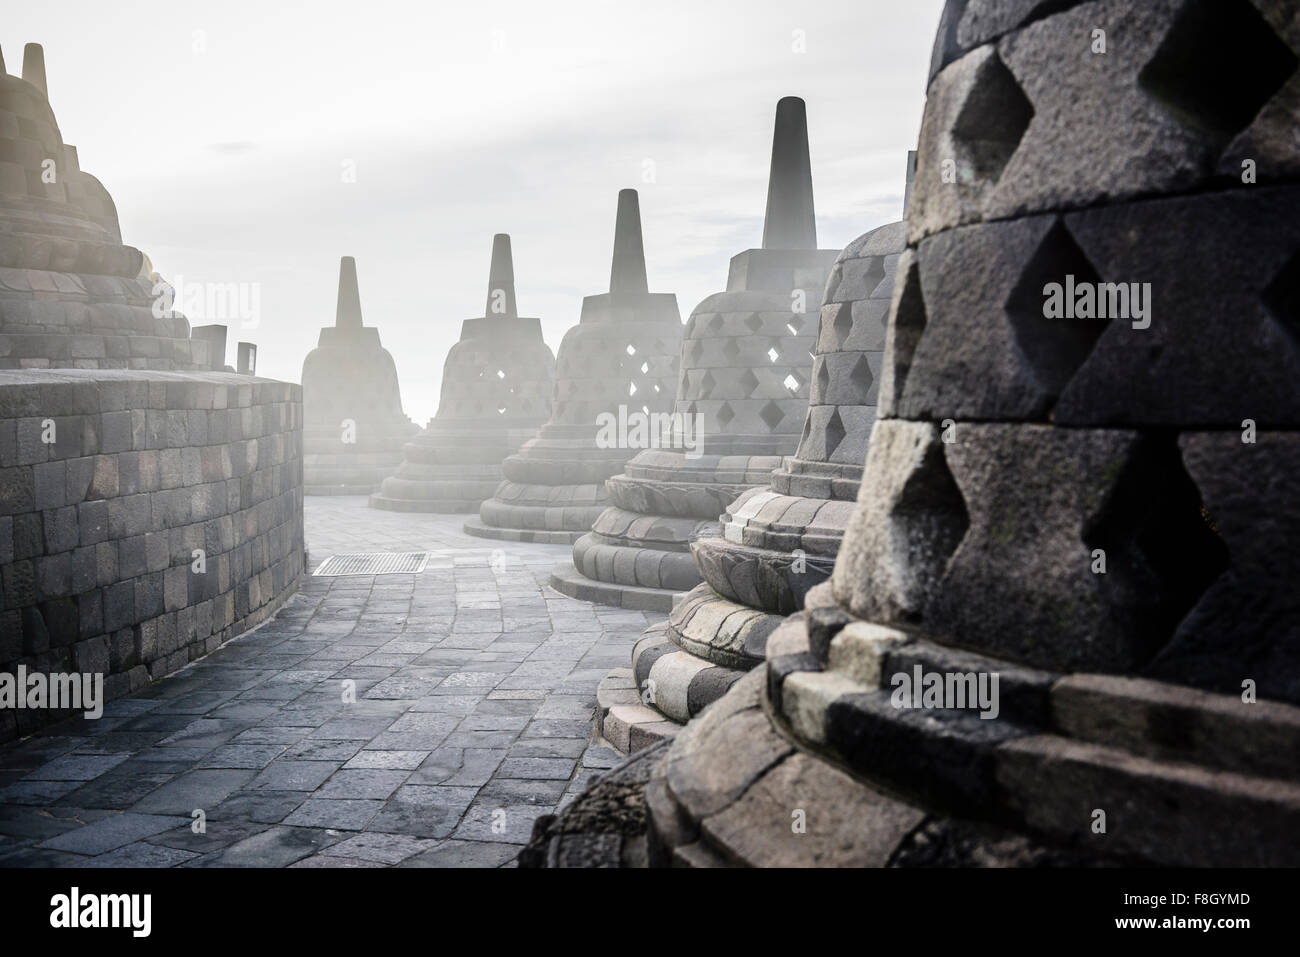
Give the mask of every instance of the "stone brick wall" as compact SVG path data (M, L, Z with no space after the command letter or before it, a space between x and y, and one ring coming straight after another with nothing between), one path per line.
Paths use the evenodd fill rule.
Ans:
M207 653L270 615L297 588L304 565L302 494L302 405L299 385L232 374L68 369L0 372L0 671L103 672L105 699L131 692ZM0 741L22 736L61 715L55 712L5 709L0 710Z

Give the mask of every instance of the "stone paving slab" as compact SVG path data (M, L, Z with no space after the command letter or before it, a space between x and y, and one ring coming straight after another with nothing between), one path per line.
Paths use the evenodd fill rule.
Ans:
M564 805L619 756L592 735L597 683L610 668L625 661L637 639L659 614L592 605L560 595L546 585L551 567L570 550L564 545L483 541L462 532L463 517L372 511L361 496L307 497L306 516L311 569L338 552L427 551L430 559L421 574L311 578L271 621L173 675L107 705L101 720L70 720L0 750L0 866L248 867L511 867L536 818ZM195 832L195 811L201 811L204 827Z

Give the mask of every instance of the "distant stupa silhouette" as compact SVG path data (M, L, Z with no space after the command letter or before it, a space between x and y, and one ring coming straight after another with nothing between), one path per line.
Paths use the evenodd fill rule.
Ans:
M459 341L450 349L444 364L439 409L425 431L406 444L401 466L370 499L371 506L398 511L441 512L477 512L483 500L490 498L502 478L501 461L533 436L550 415L555 358L543 340L540 319L517 316L511 238L505 233L494 236L486 305L483 316L464 320Z
M771 473L798 445L808 403L820 305L838 250L817 248L806 109L803 99L788 95L776 105L762 246L732 256L726 290L705 298L691 315L682 340L675 411L685 417L679 425L699 423L693 434L674 434L669 446L642 450L607 485L612 502L575 546L572 561L558 566L551 578L552 587L572 596L619 606L669 611L676 596L702 581L689 548L697 538L718 532L718 516L746 489L766 485ZM686 451L692 441L697 443L696 454Z
M382 347L377 328L363 325L355 258L347 256L341 258L335 326L320 329L319 345L305 357L302 373L304 413L304 489L307 494L369 494L400 463L402 445L418 428L403 414L395 365L391 355Z
M609 292L584 298L580 322L566 333L558 351L552 416L539 434L501 464L505 477L493 497L482 504L479 521L466 522L466 531L480 536L516 540L570 543L584 534L608 502L604 481L619 471L636 450L623 447L602 447L600 416L648 415L670 410L682 326L674 294L649 293L637 191L625 188L619 194Z

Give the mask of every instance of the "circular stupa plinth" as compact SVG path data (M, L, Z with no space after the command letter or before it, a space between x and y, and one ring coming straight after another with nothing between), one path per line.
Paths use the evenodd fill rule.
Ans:
M494 240L485 316L464 320L460 339L451 349L445 361L439 410L425 430L405 445L403 463L370 498L370 506L397 511L448 513L477 512L482 502L491 497L502 479L500 462L532 437L549 416L555 359L543 340L540 319L517 316L510 236L498 233Z
M498 539L570 544L587 532L608 503L604 480L618 473L636 450L625 443L626 424L671 411L682 325L674 294L649 294L636 190L622 190L619 199L610 293L585 297L580 322L566 333L557 355L552 416L536 436L502 462L503 481L479 510L479 520L465 523L466 533Z

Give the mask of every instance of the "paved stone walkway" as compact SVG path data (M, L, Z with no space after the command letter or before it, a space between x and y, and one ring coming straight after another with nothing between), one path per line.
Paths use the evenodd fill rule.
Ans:
M544 585L554 563L571 552L568 546L489 542L462 534L463 517L402 514L368 509L361 497L309 497L305 506L312 569L330 554L346 551L427 551L430 561L422 574L307 579L300 593L265 625L131 697L110 702L100 721L71 720L0 751L0 866L498 866L510 863L538 816L568 801L595 773L618 762L616 753L590 741L597 683L609 669L625 665L637 636L659 616L592 605L561 596ZM206 833L193 833L194 810L206 816ZM344 681L355 682L355 703L344 703Z

